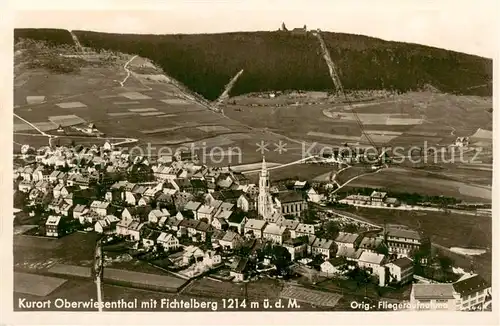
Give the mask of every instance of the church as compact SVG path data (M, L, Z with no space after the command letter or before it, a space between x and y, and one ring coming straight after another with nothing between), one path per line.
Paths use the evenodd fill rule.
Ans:
M278 198L274 201L270 191L270 183L269 172L266 165L265 159L263 156L262 166L259 178L258 212L258 213L265 221L274 221L286 215L293 215L297 217L302 216L303 212L307 210L307 202L300 193L292 190L290 190L278 193Z

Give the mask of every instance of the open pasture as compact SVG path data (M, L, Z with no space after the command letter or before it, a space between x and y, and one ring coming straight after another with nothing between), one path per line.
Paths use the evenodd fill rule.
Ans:
M177 98L173 98L171 99L162 99L161 102L162 102L169 105L186 105L191 104L193 103L185 99Z
M16 272L14 274L14 285L13 283L14 292L42 297L44 297L48 295L54 291L67 281L64 279L54 277L42 276L38 275Z
M186 280L167 275L150 274L112 268L106 268L104 275L104 282L119 283L117 284L130 285L142 288L163 290L176 292L182 285L186 283Z
M45 96L41 95L43 96L27 96L26 99L26 104L39 104L45 101Z
M91 268L89 267L85 267L73 265L63 264L55 264L55 265L48 269L48 272L55 274L74 276L80 277L89 278L92 276Z
M145 100L150 99L152 98L139 92L136 92L133 91L129 92L121 93L120 95L128 99L133 100Z
M74 115L63 115L59 116L49 116L48 119L51 122L57 125L60 125L64 127L82 124L86 123L86 121L78 116Z

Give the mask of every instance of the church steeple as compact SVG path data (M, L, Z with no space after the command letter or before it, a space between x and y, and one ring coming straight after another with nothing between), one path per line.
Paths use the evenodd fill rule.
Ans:
M263 157L261 170L259 178L259 187L258 208L258 212L265 220L270 216L272 209L272 201L270 197L270 188L269 175L266 164L265 157Z

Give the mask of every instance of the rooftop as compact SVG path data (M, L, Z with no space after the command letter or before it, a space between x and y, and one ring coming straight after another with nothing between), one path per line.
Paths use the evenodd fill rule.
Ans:
M264 233L275 235L283 235L283 233L288 229L285 227L279 226L275 224L268 224L264 230Z
M403 257L390 262L391 263L403 269L413 267L413 261L407 257Z
M358 234L348 233L343 232L339 232L339 233L336 239L335 240L336 242L347 243L354 243L357 239L359 236Z
M282 192L278 193L278 199L282 204L289 203L297 202L302 201L304 200L302 194L298 192L294 191L285 191L287 192Z
M433 299L453 299L454 289L453 284L413 284L412 291L415 299L422 299L426 300Z
M455 282L453 285L454 290L462 296L466 296L488 288L491 286L479 275L474 275L474 276Z
M385 256L381 254L374 253L366 251L364 251L360 256L358 260L361 262L364 262L372 264L382 264L385 258Z
M246 222L245 227L246 228L257 229L262 230L266 224L267 222L263 220L251 219L250 219Z

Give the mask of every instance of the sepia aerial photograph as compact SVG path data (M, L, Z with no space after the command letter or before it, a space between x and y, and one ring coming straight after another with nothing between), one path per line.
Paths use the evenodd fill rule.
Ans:
M404 12L373 18L367 10L349 14L334 8L282 8L271 4L267 15L230 9L221 12L196 3L197 14L171 11L16 12L13 34L13 295L13 311L109 312L114 311L194 311L402 312L428 311L493 312L493 225L492 214L493 136L493 47L487 47L488 36L469 42L481 28L481 18L453 22L442 18L443 12Z

